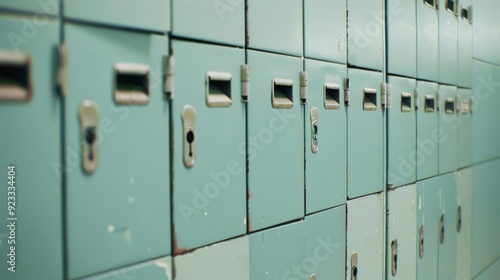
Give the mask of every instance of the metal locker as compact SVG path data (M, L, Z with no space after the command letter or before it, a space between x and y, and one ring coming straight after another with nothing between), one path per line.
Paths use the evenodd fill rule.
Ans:
M388 76L388 81L391 88L392 96L392 107L387 111L388 123L388 182L393 188L415 182L416 178L416 163L417 159L416 144L416 124L415 101L417 101L414 95L417 82L413 79L393 76Z
M384 63L383 58L384 34L384 2L381 0L370 1L358 0L347 0L347 7L348 13L347 22L349 23L347 26L348 40L347 44L348 48L348 64L350 65L382 71Z
M458 30L457 26L458 8L458 0L434 0L440 2L439 5L439 82L452 85L457 85L458 79L458 75L457 71L458 67Z
M457 89L455 86L439 85L438 103L439 108L438 112L439 118L439 174L446 173L457 169L458 161L458 134L459 124L456 110L457 94Z
M246 198L245 105L242 101L241 86L241 69L246 57L242 49L174 40L172 46L175 62L174 84L172 106L174 143L173 194L174 250L175 254L201 246L213 243L246 233Z
M439 39L438 14L439 0L420 0L416 2L417 22L416 20L417 28L417 78L432 81L439 81L439 44L438 37Z
M385 234L384 229L384 218L383 193L379 193L353 200L347 201L347 243L346 256L347 264L346 269L347 275L347 279L351 280L362 279L372 279L374 280L383 279L384 238Z
M163 60L168 52L168 40L166 36L146 34L72 24L66 24L65 28L67 80L65 122L67 169L67 216L68 270L69 278L76 278L170 254L170 214L170 190L169 103L164 97L163 84Z
M424 81L417 81L417 90L418 100L417 121L417 138L416 169L417 180L428 178L438 174L438 169L439 139L440 131L438 125L438 101L437 96L438 88L438 84Z
M468 168L458 171L457 195L458 194L457 223L457 280L468 280L472 278L471 266L472 262L471 254L472 250L471 242L472 240L472 168Z
M302 69L302 59L298 58L254 51L247 51L248 62L251 68L251 85L247 116L248 168L248 230L252 231L261 229L303 217L304 213L304 133L301 101L299 93L301 85L300 73Z
M472 165L472 97L472 89L467 89L459 88L458 91L457 103L458 117L457 125L458 127L458 168L461 168Z
M306 260L304 247L306 243L305 236L305 222L297 222L250 234L249 237L249 252L250 280L281 279L305 279L303 274L305 269L310 264Z
M346 0L336 0L332 1L326 0L321 0L317 1L304 1L304 57L323 60L346 64L347 60L346 15Z
M36 25L38 27L45 27L47 17L51 17L58 16L60 11L60 4L61 0L25 0L21 1L13 0L3 0L0 4L0 8L4 8L8 10L18 11L23 12L33 13L26 18L28 19L22 22L28 25L27 30L33 30L33 25ZM31 34L30 32L25 34Z
M387 279L400 279L405 280L416 279L416 270L417 256L415 253L417 250L417 232L416 228L417 220L417 205L416 201L417 195L417 189L416 185L408 185L392 190L388 190L388 209L387 226L388 230L386 248L386 268Z
M195 0L173 0L172 34L183 37L240 46L245 46L245 0L217 0L213 1Z
M349 85L349 107L347 108L348 116L348 173L347 194L348 198L353 198L376 192L383 191L383 177L384 168L383 163L384 143L383 122L383 110L381 107L381 100L380 89L382 81L382 73L355 69L348 69Z
M224 280L232 280L236 279L249 280L249 267L251 264L249 260L249 237L245 236L239 238L227 241L198 249L192 252L182 255L174 257L174 264L175 270L174 279L179 280L215 279Z
M387 0L387 35L388 47L387 54L388 58L387 63L387 71L388 73L411 77L416 77L417 57L416 12L415 0Z
M108 0L104 1L94 0L65 0L64 9L64 18L67 19L94 23L128 28L158 32L163 33L170 30L171 19L170 18L170 0L149 0L145 1L127 0ZM44 1L58 1L56 0L41 0Z
M59 43L59 24L54 20L48 20L33 37L27 38L22 31L26 23L22 16L0 16L0 33L5 34L8 40L0 40L0 120L0 167L2 192L0 202L0 217L5 224L0 228L0 249L2 264L0 271L0 279L36 279L42 276L46 279L63 279L62 204L62 183L63 169L61 153L61 102L54 81L56 56L54 52ZM16 272L8 271L9 267ZM16 250L11 250L12 245Z
M497 259L487 268L477 276L478 277L473 279L477 280L491 280L497 278L500 273L500 259Z
M112 270L112 271L102 274L85 278L85 280L126 280L143 279L166 280L171 280L173 272L172 265L172 257L164 257L161 258L134 265L127 267Z
M498 27L498 11L500 8L500 2L495 0L484 0L480 1L474 1L473 15L472 15L474 23L473 42L473 57L479 60L492 63L496 65L500 65L500 57L496 48L491 46L498 46L500 43L500 36L492 35L497 33L490 33Z
M457 276L457 234L459 222L459 215L457 201L457 182L455 172L437 176L437 181L439 185L438 197L439 201L439 249L438 248L439 256L439 275L438 279L443 280L454 280Z
M458 13L459 13L458 18L458 86L469 88L473 87L472 86L472 30L472 0L463 0L459 2Z
M246 46L253 49L298 56L303 56L303 0L270 0L266 1L258 0L249 0L247 4L247 25L248 31L246 39Z
M346 195L346 158L347 154L346 131L346 112L344 102L344 83L346 75L346 67L342 65L306 59L304 64L308 77L308 101L305 107L305 132L306 186L306 212L311 213L345 203Z
M417 265L417 279L421 280L434 279L438 279L438 260L439 238L439 213L440 213L438 196L439 188L437 177L434 177L429 179L424 180L417 183L417 210L416 247Z

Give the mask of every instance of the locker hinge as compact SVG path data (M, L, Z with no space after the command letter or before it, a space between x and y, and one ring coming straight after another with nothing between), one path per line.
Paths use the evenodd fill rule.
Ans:
M56 51L57 60L57 65L56 69L57 69L56 79L55 83L60 95L63 97L65 97L67 93L67 70L66 49L64 44L60 44L62 45L57 46Z
M243 65L241 65L241 99L243 103L245 103L249 102L250 86L250 66L247 64Z
M173 100L175 96L174 93L174 79L175 63L175 59L173 54L172 52L169 56L165 56L164 59L164 98L168 100Z
M301 71L300 74L300 96L301 104L307 104L308 94L307 89L308 77L307 72L303 71Z
M381 83L381 104L383 109L391 109L392 107L392 85L387 83Z
M417 88L415 88L414 91L414 107L416 111L418 110L419 106L419 95L418 91L419 92Z
M350 83L349 78L345 78L344 81L344 103L346 107L348 107L350 103L350 88L349 90Z

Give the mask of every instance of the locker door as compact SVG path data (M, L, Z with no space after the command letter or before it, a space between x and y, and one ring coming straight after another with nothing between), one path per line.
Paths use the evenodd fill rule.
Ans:
M56 0L26 0L22 1L12 0L3 0L0 4L0 8L4 8L10 10L22 12L34 13L28 16L28 21L24 21L23 23L27 23L33 27L43 27L46 25L44 23L47 17L51 17L58 16L60 11L60 1ZM31 29L28 26L27 29Z
M439 81L439 43L438 36L439 32L438 21L438 14L439 0L420 0L416 2L417 22L417 78L432 81Z
M174 133L174 167L173 190L175 246L175 254L246 233L246 214L245 112L241 94L241 81L240 76L241 66L244 62L244 51L240 49L174 40L172 45L176 63L174 97L172 101Z
M457 88L453 86L439 85L439 113L438 111L439 119L439 173L441 174L455 170L458 164L458 158L457 154L458 150L458 133L459 127L458 118L456 110L457 94Z
M67 59L67 76L68 84L65 115L68 165L67 174L67 219L69 278L76 278L170 254L170 222L169 105L163 93L163 58L168 52L168 37L72 24L67 24L65 28Z
M422 81L418 81L417 84L418 101L417 120L417 155L416 159L417 171L417 180L419 180L434 176L438 174L438 169L439 139L440 131L438 125L438 99L437 101L438 84Z
M346 68L342 65L311 60L307 59L305 63L305 69L308 74L308 102L305 108L305 132L306 182L306 212L311 213L345 203L346 193L346 158L347 154L346 131L346 114L344 102L344 82L346 75Z
M472 275L471 267L472 261L472 248L471 244L472 240L472 168L468 168L458 171L458 183L457 188L458 198L457 237L457 279L460 280L471 279Z
M461 168L472 165L472 90L468 89L464 89L460 88L458 91L457 105L458 109L458 119L457 123L458 129L458 167Z
M457 275L457 224L458 220L457 191L456 173L449 173L438 177L439 191L438 195L439 199L439 226L439 239L440 243L439 248L439 275L438 279L445 280L456 279Z
M459 2L460 5L458 9L459 16L458 17L458 85L462 87L471 88L472 86L472 7L471 0L463 0Z
M416 8L415 1L411 0L405 0L401 1L397 0L387 0L387 28L388 50L387 54L388 58L388 62L387 69L388 73L411 77L416 77L416 72L417 62L416 58L417 54L416 17Z
M439 0L439 75L439 82L453 85L457 85L458 73L457 74L458 62L458 30L457 26L458 6L458 0Z
M167 280L172 280L172 257L164 257L157 259L138 264L123 268L115 269L109 272L89 277L84 280L123 280L144 279Z

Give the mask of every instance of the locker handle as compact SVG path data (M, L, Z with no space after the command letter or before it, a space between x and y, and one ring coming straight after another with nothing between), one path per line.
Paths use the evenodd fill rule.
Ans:
M467 7L463 6L461 8L461 18L469 23L472 23L471 14L471 10L472 10L471 6Z
M232 77L231 73L223 72L217 72L209 71L206 75L206 102L208 107L227 107L231 106L232 102L232 89L231 91L232 83Z
M461 232L462 224L462 211L461 206L458 206L457 211L457 233L460 233Z
M441 214L440 219L440 243L442 244L444 243L445 235L444 218L444 214Z
M410 93L405 93L404 91L401 95L401 112L405 113L407 112L411 112L412 104L412 97Z
M398 250L397 239L396 239L391 242L391 246L392 258L391 257L392 276L396 276L397 270L397 257L398 259L397 252Z
M311 130L311 150L313 154L316 154L319 148L318 137L318 125L319 115L318 111L316 107L312 107L310 112Z
M435 7L436 3L435 4L435 0L423 0L424 4L425 4L431 7Z
M31 80L31 60L28 54L11 51L0 51L0 101L12 101L16 102L23 101L29 101L32 96L33 88Z
M195 135L196 131L195 127L196 117L196 111L194 107L190 105L185 105L182 110L183 132L183 160L186 167L190 168L195 165L196 153L196 148Z
M114 99L117 104L122 105L146 105L149 101L149 66L143 64L121 63L116 63L114 66L115 77L114 94Z
M92 173L97 169L98 159L98 129L99 111L97 105L92 101L88 100L84 100L80 105L79 110L81 142L81 153L82 167L84 172L88 173Z
M422 259L424 255L424 227L422 224L419 229L419 257Z
M444 106L445 108L445 113L448 114L454 114L455 112L455 100L452 98L446 98Z
M453 13L456 17L457 15L457 4L455 0L446 0L446 9L447 11Z
M340 86L337 84L329 83L325 83L323 87L324 107L326 109L331 109L336 110L340 108Z
M377 108L377 90L372 88L364 88L363 91L363 110L368 111L375 111Z
M424 107L424 111L427 113L431 113L435 111L435 97L432 95L425 95L424 102L425 102Z
M293 80L288 79L276 78L272 78L272 95L271 93L272 100L272 107L279 109L289 109L293 107Z
M358 269L358 256L356 252L353 252L351 256L351 280L355 280L357 279Z

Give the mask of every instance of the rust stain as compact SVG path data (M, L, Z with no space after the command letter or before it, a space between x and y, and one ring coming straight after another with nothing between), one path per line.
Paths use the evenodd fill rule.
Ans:
M180 255L185 253L189 251L184 247L180 248L178 247L178 243L176 235L175 225L172 225L173 229L173 251L174 255Z
M251 232L252 231L251 220L250 215L247 215L247 232Z

